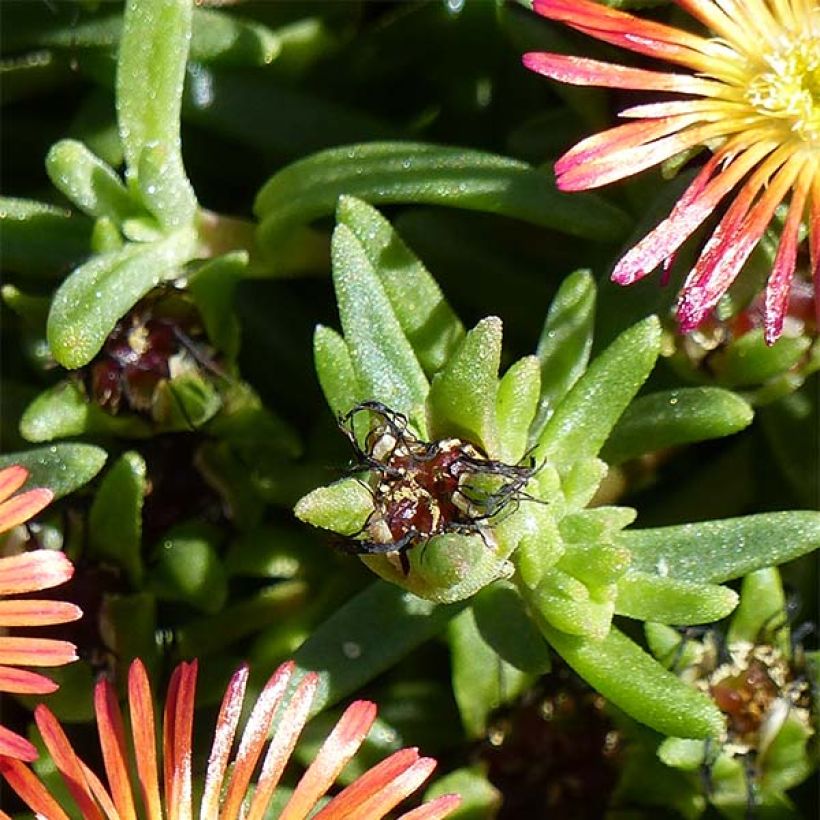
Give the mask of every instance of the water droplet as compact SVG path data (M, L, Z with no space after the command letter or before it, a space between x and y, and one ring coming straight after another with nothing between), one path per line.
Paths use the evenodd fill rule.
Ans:
M362 653L362 647L356 642L349 641L343 643L342 648L343 654L350 659L358 659Z

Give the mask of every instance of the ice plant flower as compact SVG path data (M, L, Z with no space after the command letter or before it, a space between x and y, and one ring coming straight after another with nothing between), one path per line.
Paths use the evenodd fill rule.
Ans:
M571 191L595 188L629 176L683 153L706 147L713 152L667 217L617 263L612 276L617 283L632 284L663 264L667 271L677 250L729 195L733 198L685 281L676 312L683 332L696 328L709 314L735 278L772 221L776 210L786 199L790 200L765 298L765 336L771 345L781 334L800 242L803 214L808 214L810 259L816 294L820 294L820 3L810 0L675 0L712 33L707 36L646 20L585 0L534 0L534 11L602 41L681 66L687 71L670 72L628 67L587 58L547 53L524 54L525 66L548 77L571 84L679 94L683 98L629 107L619 115L633 121L590 137L570 149L555 165L559 189Z
M7 598L11 595L49 589L65 582L73 575L73 565L62 553L49 550L38 550L0 558L0 693L33 694L46 694L58 689L57 684L41 674L19 668L23 666L46 667L60 666L77 659L75 645L60 640L5 635L7 629L21 626L38 627L66 623L81 618L82 612L76 605L60 601ZM0 534L32 518L51 501L53 493L45 488L37 488L16 494L28 477L28 472L22 466L14 465L0 470ZM34 745L0 724L0 754L29 761L37 757Z
M148 677L144 665L137 659L129 668L128 697L137 786L132 780L123 719L112 683L102 679L95 688L95 711L107 785L77 756L59 723L44 704L35 709L35 719L54 764L64 779L82 818L173 820L194 817L194 790L192 784L192 737L197 661L180 663L171 677L159 736ZM266 816L277 786L308 716L319 678L313 672L295 680L295 664L289 661L278 668L264 686L247 720L230 767L229 762L242 710L248 676L248 666L243 666L231 677L219 711L197 814L202 820L260 820ZM316 820L376 820L384 816L419 787L435 768L435 761L410 748L396 752L336 794L314 814L317 805L364 740L377 715L375 704L358 700L348 707L295 787L279 817L283 820L312 817ZM50 820L68 820L69 816L35 775L22 761L0 757L0 773L30 809ZM445 795L402 815L403 820L433 820L447 816L460 802L458 795ZM138 814L136 792L140 794L144 813ZM161 745L161 761L157 758L157 745ZM251 780L261 761L255 784Z

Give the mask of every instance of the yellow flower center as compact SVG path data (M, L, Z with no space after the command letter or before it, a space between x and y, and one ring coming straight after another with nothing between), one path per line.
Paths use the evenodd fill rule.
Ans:
M783 120L794 134L814 147L820 147L820 37L812 32L791 40L780 49L763 57L765 67L752 78L746 90L747 101L761 114Z

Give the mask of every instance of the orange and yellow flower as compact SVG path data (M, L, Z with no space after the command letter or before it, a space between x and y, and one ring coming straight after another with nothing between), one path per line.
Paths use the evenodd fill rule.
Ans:
M568 191L595 188L627 177L684 152L706 147L713 152L667 217L617 263L612 276L620 284L632 284L663 264L667 271L677 250L731 193L733 197L687 278L676 311L682 331L694 330L710 313L737 276L784 201L790 199L765 297L765 336L770 345L781 335L801 240L801 223L806 216L816 309L820 310L820 4L815 0L675 0L711 33L707 36L649 21L585 0L534 0L534 10L598 40L682 66L686 72L668 72L621 66L592 59L548 53L526 53L524 64L538 73L566 83L623 89L668 92L684 97L627 108L620 116L634 121L584 139L556 162L557 186Z
M196 815L204 820L261 820L265 815L306 720L318 685L318 676L310 672L297 680L293 661L279 667L262 690L248 718L230 767L230 760L240 718L248 676L247 666L241 667L231 678L220 708L200 799L195 802L192 781L192 735L197 663L181 663L175 670L170 681L158 743L152 695L144 665L138 660L131 665L128 681L128 699L137 784L132 783L123 717L111 682L100 680L95 689L95 711L107 785L77 756L59 723L43 704L36 708L35 720L53 761L71 793L82 819L133 820L138 816L154 820L186 820ZM399 750L340 791L314 814L317 805L362 744L376 717L376 705L359 700L348 707L291 794L279 816L280 820L297 820L310 816L316 820L379 820L421 786L437 764L412 748ZM0 774L32 811L51 820L68 820L69 814L22 761L0 757ZM435 820L449 815L460 802L458 795L444 795L402 815L402 820ZM137 791L143 808L138 815Z
M5 635L7 629L17 627L39 627L70 622L82 617L81 609L72 604L58 601L8 598L6 596L48 589L66 582L73 575L73 565L62 553L49 550L36 551L0 558L0 692L23 694L46 694L58 689L57 684L40 674L19 667L51 667L63 665L77 659L76 648L72 643L60 640ZM53 492L42 487L16 494L28 477L28 471L16 465L0 470L0 534L25 522L42 510L52 500ZM0 726L0 754L30 761L36 758L36 750L31 743L5 727Z

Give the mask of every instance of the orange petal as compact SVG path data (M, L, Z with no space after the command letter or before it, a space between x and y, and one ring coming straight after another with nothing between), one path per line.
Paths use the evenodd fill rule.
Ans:
M100 680L95 687L94 701L97 726L105 769L112 797L117 813L122 820L136 820L136 811L130 781L125 744L125 734L122 715L113 686L108 680Z
M689 126L701 121L701 114L689 112L648 122L632 122L599 132L581 141L559 158L555 165L556 174L561 174L578 164L582 164L601 156L605 156L620 150L646 145L654 140L679 132Z
M22 487L27 479L29 474L28 470L20 465L12 465L0 470L0 502L5 500Z
M50 694L59 688L57 684L43 675L14 667L2 666L0 670L0 692L6 692L20 694Z
M51 588L60 585L72 577L74 570L72 563L62 552L43 549L8 557L0 558L0 595L23 593Z
M581 86L595 86L633 90L654 90L696 95L707 97L721 97L726 95L727 88L724 84L699 78L691 75L652 71L624 66L587 58L543 52L530 52L523 55L522 61L528 69L558 81Z
M725 48L720 50L721 59L711 59L707 56L715 52L715 44L706 39L680 29L647 20L585 0L535 0L533 7L536 12L550 19L561 22L589 36L634 52L681 64L699 71L724 67L731 53Z
M348 817L351 811L375 794L413 765L419 759L418 750L414 748L406 748L396 752L366 772L332 799L323 809L314 816L313 820L341 820Z
M85 774L84 767L74 751L69 741L55 717L44 705L40 704L35 709L35 720L53 761L80 810L83 820L103 820L103 815L94 798Z
M817 173L814 178L812 188L809 222L809 238L810 262L814 287L814 300L817 323L820 327L820 173Z
M727 217L731 216L728 227L714 244L705 249L687 280L677 310L677 316L682 330L686 332L697 327L714 307L734 280L773 217L774 212L794 182L802 159L793 156L770 180L767 188L742 221L738 220L738 214L727 213ZM767 169L765 165L760 169L764 174Z
M43 667L63 665L74 661L78 658L74 644L62 640L22 637L5 637L0 639L0 665L17 665Z
M69 820L69 817L47 790L38 777L28 767L16 760L9 758L0 757L0 772L10 786L27 806L39 816L53 820Z
M447 794L439 797L400 816L397 820L438 820L447 816L459 806L461 802L461 796L457 794Z
M227 790L220 816L221 820L233 820L239 815L239 811L246 796L249 784L268 734L274 714L287 688L295 668L295 663L291 661L280 666L269 679L259 696L244 729L231 778Z
M357 701L349 706L328 737L308 769L301 778L281 815L279 820L300 820L308 816L309 812L334 782L343 769L356 753L370 730L377 713L375 704L367 701Z
M222 789L222 785L241 712L249 671L247 665L243 665L234 674L229 683L220 708L208 763L205 785L201 803L200 818L206 820L219 816L219 799Z
M0 763L4 757L27 762L31 762L37 759L38 755L35 747L26 739L8 729L0 724Z
M145 810L150 820L161 820L162 814L157 765L155 720L150 686L144 664L137 658L130 665L128 679L128 695L132 732L137 768Z
M719 121L691 127L683 131L656 140L648 144L627 147L617 150L590 162L575 164L560 173L557 179L559 190L574 191L596 188L638 173L688 149L702 144L708 140L727 135L737 128L736 123Z
M767 283L765 299L765 336L767 344L772 345L778 339L782 332L786 310L788 306L792 280L796 264L800 229L805 203L816 170L808 163L803 169L795 187L787 217L782 232L772 271Z
M712 214L719 203L774 146L759 143L738 156L722 169L718 170L725 157L723 151L716 154L707 162L676 204L669 216L638 242L615 266L611 278L620 284L629 285L642 278L671 256L696 229Z
M163 729L164 766L165 782L165 798L169 820L190 820L192 813L191 768L193 717L197 671L197 661L190 663L182 662L174 671L167 696Z
M383 817L397 805L420 787L424 781L428 779L436 766L436 761L431 758L421 757L414 764L399 775L377 793L356 807L347 816L347 820L376 820Z
M82 611L78 606L66 602L43 600L17 599L0 601L0 626L8 627L17 626L45 626L72 622L82 617Z
M267 752L247 816L247 820L263 820L270 800L296 744L299 736L307 720L318 683L318 675L312 672L307 674L300 680L295 693L285 705Z
M52 491L45 488L36 488L6 500L0 504L0 532L4 532L27 521L33 517L49 504L53 497Z

